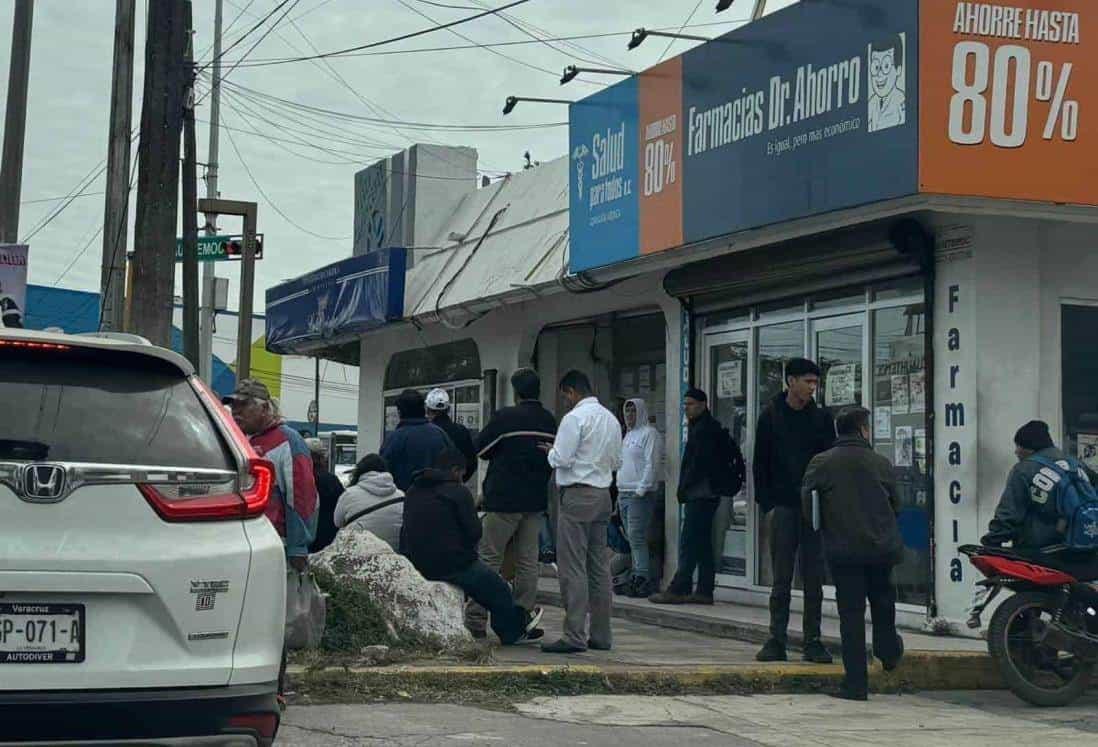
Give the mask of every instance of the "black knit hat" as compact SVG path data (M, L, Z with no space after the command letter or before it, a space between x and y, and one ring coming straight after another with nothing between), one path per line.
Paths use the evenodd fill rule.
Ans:
M1048 424L1043 421L1034 420L1027 423L1018 430L1013 440L1018 446L1035 452L1054 447L1054 443L1051 437Z
M690 388L685 392L684 398L689 398L702 403L708 403L708 398L705 392L698 388Z

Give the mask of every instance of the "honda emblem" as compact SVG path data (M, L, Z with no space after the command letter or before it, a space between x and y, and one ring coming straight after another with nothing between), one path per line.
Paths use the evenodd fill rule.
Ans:
M51 502L60 500L64 497L66 489L66 469L60 465L42 464L35 464L26 466L24 473L23 495L27 500L41 502Z

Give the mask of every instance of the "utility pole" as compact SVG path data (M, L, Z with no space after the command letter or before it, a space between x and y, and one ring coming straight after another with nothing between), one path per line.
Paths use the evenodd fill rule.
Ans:
M0 243L17 243L18 232L27 106L33 11L33 0L16 0L15 5L5 124L2 157L0 165Z
M135 20L135 0L116 0L116 11L108 154L101 282L101 296L100 331L122 331L124 327L124 308L129 190L129 186Z
M218 184L219 134L222 42L223 0L215 0L215 17L209 140L206 174L206 198L219 199ZM212 355L215 308L216 265L212 262L205 262L202 269L203 285L203 296L200 314L200 349L199 376L208 383L212 383ZM217 213L205 213L206 235L216 235Z
M195 69L193 55L193 21L191 0L184 0L184 18L187 30L185 65L186 82L184 95L183 144L184 154L182 180L183 275L183 337L184 355L197 370L200 364L199 339L199 279L197 235L197 178L194 93Z
M139 161L134 248L134 292L132 304L132 331L161 346L170 347L174 296L175 244L180 173L179 160L185 78L184 55L188 29L185 24L183 0L159 0L149 4L149 11L139 149Z

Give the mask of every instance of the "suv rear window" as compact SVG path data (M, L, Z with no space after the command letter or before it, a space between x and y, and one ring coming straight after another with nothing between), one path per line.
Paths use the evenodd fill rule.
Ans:
M235 469L233 458L194 390L178 369L163 361L138 354L82 349L66 351L5 351L0 369L0 460L56 461L194 468Z

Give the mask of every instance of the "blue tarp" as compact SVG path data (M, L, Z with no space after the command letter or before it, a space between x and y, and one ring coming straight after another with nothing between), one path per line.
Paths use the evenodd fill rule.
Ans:
M278 354L307 354L327 345L350 341L361 333L403 317L406 261L406 250L392 247L337 262L268 290L266 294L267 349Z

